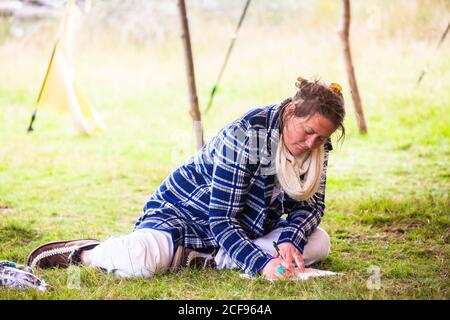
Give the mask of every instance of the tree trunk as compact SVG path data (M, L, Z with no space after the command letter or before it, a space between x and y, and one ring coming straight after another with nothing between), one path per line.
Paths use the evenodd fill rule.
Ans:
M342 0L343 11L340 29L339 32L341 38L341 42L343 47L343 52L347 75L351 91L352 98L355 108L357 121L360 133L366 134L368 130L365 119L361 100L357 84L354 68L353 66L351 52L349 38L350 21L351 17L350 10L350 0Z
M187 76L189 93L190 99L190 108L189 112L193 120L193 124L195 140L195 144L196 150L200 150L202 147L204 142L202 124L196 88L194 67L193 62L192 52L190 38L189 28L186 10L185 1L183 0L178 0L178 6L181 20L182 32L182 36L184 48L185 56L185 60Z

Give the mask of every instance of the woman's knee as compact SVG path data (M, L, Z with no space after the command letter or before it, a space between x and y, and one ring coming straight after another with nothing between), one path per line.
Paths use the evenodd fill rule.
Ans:
M330 237L326 231L319 227L317 227L308 239L308 242L304 249L304 255L305 265L309 265L326 259L330 252Z
M320 255L325 259L329 255L330 251L331 244L330 242L330 238L327 232L323 229L319 227L316 230L320 239L319 241L321 245Z

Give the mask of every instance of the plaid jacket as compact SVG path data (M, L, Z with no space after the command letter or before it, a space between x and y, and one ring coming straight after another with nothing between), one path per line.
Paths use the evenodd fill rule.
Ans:
M243 271L254 275L264 267L272 258L256 246L250 241L268 233L276 228L284 228L277 243L289 241L301 252L307 242L307 238L319 224L324 213L325 205L325 188L328 153L332 148L330 142L325 145L325 159L319 189L309 202L297 202L282 192L273 203L270 203L275 181L275 167L274 162L277 145L279 141L279 104L254 109L224 128L194 156L170 174L152 195L144 207L144 213L135 224L135 228L151 228L169 232L174 242L174 247L181 246L196 249L224 248L236 263ZM281 216L286 213L286 218Z

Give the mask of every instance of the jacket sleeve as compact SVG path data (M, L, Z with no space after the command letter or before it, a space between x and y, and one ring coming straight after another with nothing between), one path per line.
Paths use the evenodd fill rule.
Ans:
M325 206L326 170L327 172L328 158L328 152L325 152L324 161L321 177L321 181L317 192L313 196L309 204L305 201L299 202L291 200L292 206L288 208L287 217L288 225L284 227L277 243L280 244L284 242L290 242L303 254L304 247L306 244L309 236L315 229L319 225L324 214Z
M254 275L258 273L272 258L252 243L240 225L239 221L239 217L245 206L247 193L250 185L250 181L254 173L249 162L249 137L245 134L245 130L237 126L231 126L220 134L216 147L213 166L212 185L209 212L209 220L210 228L214 237L222 248L226 251L236 264L245 272Z

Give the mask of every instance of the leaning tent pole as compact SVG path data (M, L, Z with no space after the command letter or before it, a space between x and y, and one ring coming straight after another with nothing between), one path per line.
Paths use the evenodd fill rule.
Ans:
M56 40L54 45L49 63L44 79L43 83L42 83L41 87L36 103L37 104L40 102L42 95L43 92L48 78L52 63L53 62L57 46L58 46L59 40ZM30 123L28 129L27 128L27 133L29 133L33 131L33 125L36 118L36 115L38 108L36 107L31 117Z
M450 30L450 21L449 23L447 26L447 27L441 36L441 37L434 51L434 54L436 54L441 45L445 39ZM423 78L428 71L429 69L428 65L426 65L422 70L422 71L417 81L417 86L419 86Z
M37 108L33 111L30 121L27 131L27 133L33 132L31 131L35 130L33 128L33 124L36 118Z
M55 41L50 59L46 72L43 82L40 89L39 94L36 101L36 105L38 105L41 99L45 86L47 82L50 71L53 61L55 57L55 53L58 45L59 45L60 39L63 35L71 9L73 2L67 2L65 11L59 27L58 33ZM39 107L36 107L32 114L28 128L27 133L34 131L33 126L36 119L36 115Z
M350 0L342 0L342 4L343 10L341 24L339 32L341 38L341 42L343 47L343 52L347 74L348 79L351 91L351 93L356 113L356 116L359 129L359 132L365 134L367 133L367 127L365 119L361 100L358 88L353 64L352 59L349 39L350 19Z
M212 105L214 96L218 87L230 57L235 43L238 36L239 31L241 27L247 12L249 6L251 2L251 0L247 0L237 26L234 34L232 38L226 54L225 59L223 63L218 76L216 82L211 91L209 100L206 108L204 112L205 116L207 112L208 112Z
M195 144L196 150L200 150L202 147L204 142L203 137L203 131L201 118L201 114L199 108L198 98L196 89L195 76L192 53L190 38L189 28L186 10L185 1L183 0L178 0L178 6L181 20L182 32L182 36L184 48L186 69L187 75L188 85L190 100L190 108L189 112L193 120L193 124L195 139Z

